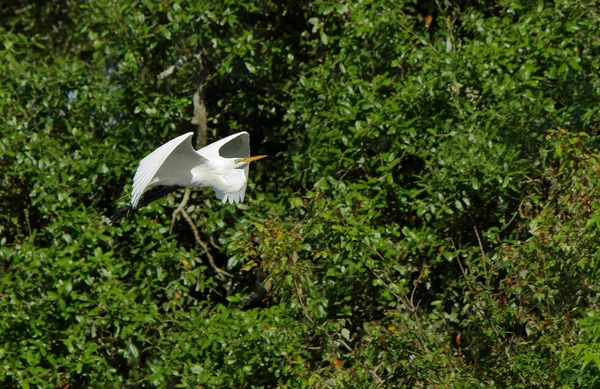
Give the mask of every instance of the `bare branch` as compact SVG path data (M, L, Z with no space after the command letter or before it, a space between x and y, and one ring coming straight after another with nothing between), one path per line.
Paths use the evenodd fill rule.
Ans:
M202 62L201 54L199 53L194 55L185 57L186 61L192 58L198 59L200 70L197 83L197 89L193 96L194 114L191 120L191 122L197 126L198 130L196 142L196 148L199 149L207 145L208 139L207 112L205 102L206 72ZM174 212L172 216L171 233L178 214L186 207L190 197L191 190L188 187L180 204ZM183 63L181 59L178 63Z
M414 300L414 295L418 284L415 280L415 284L411 293L410 299L406 293L407 292L403 292L404 296L404 299L400 298L392 289L377 273L374 269L367 265L367 266L375 276L383 285L387 290L395 296L400 303L404 304L405 307L413 314L419 335L419 340L424 350L429 351L423 333L421 324L419 319L418 310L420 300L415 307ZM367 243L363 242L366 246L372 250L381 260L385 261L385 258L373 247ZM423 273L420 274L419 279L422 277Z
M302 299L302 298L298 284L295 278L294 277L294 282L295 288L297 295L299 301L303 310L303 312L306 318L311 322L313 322L308 313L308 311ZM295 261L297 257L297 252L294 251L292 259Z
M179 60L175 64L159 74L158 79L163 79L169 76L185 63L195 58L198 60L200 67L197 84L197 89L193 96L194 114L191 122L198 127L198 131L196 143L197 149L206 146L208 138L207 116L205 102L206 72L202 60L201 52L183 57ZM192 219L185 209L189 201L191 193L191 188L186 188L184 195L179 205L173 213L171 222L170 233L172 233L177 218L181 214L187 222L192 230L196 242L204 251L212 268L219 273L232 277L232 275L217 266L207 244L201 238L197 228Z
M172 74L184 64L189 61L195 58L199 58L201 56L201 52L193 54L190 54L185 56L179 59L176 63L165 70L158 75L157 77L160 81L164 79Z
M180 212L187 222L192 230L194 236L197 244L203 248L207 257L212 268L219 273L226 275L230 277L234 277L231 274L221 269L215 264L214 259L208 248L208 246L205 242L201 240L198 230L193 221L185 209Z
M376 372L382 364L379 364L379 365L372 368L372 369L365 365L375 380L378 386L380 387L385 384L385 381L381 379L377 373Z
M171 226L169 231L170 235L173 231L174 226L178 215L182 212L187 205L191 192L190 188L186 188L183 198L179 205L173 213L172 215Z
M214 248L218 250L221 249L221 246L216 243L213 235L209 235L209 239L210 243Z
M353 350L344 340L340 338L339 340L342 345L351 353L353 352Z
M479 235L477 227L474 225L473 227L478 241L480 250L481 252L484 269L484 274L486 281L488 278L488 274L486 264L486 257L485 252L482 245L482 242Z
M207 113L205 102L205 96L207 72L203 64L201 56L199 54L196 58L198 59L200 67L200 71L198 75L197 88L193 96L194 114L191 122L197 126L198 130L196 142L196 147L201 148L207 145L208 141L208 136Z

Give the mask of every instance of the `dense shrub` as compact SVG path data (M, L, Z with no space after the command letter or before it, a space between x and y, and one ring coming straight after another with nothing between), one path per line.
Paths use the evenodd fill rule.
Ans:
M4 119L0 144L0 314L0 384L7 387L581 387L599 387L598 275L600 211L598 137L600 114L600 4L596 1L366 1L282 3L239 0L52 2L12 2L1 9L0 110ZM170 221L182 194L175 193L114 226L106 225L115 206L127 202L137 162L155 147L184 132L195 131L193 95L205 85L203 101L208 113L208 142L242 129L251 132L253 152L270 155L253 166L246 202L240 206L222 205L209 190L194 190L186 209L199 231L200 246L185 219ZM157 77L172 65L173 73Z

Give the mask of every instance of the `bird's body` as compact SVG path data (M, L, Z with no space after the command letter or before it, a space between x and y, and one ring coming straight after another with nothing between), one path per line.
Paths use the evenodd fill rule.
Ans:
M191 132L173 139L158 148L141 160L133 180L133 187L130 207L119 210L111 220L115 221L144 205L175 189L182 187L211 187L222 202L236 203L243 202L247 184L249 168L248 163L266 156L250 157L249 134L245 132L240 132L227 137L198 150L193 149L191 142L193 134ZM154 186L166 186L165 190L155 192L150 196L143 196L146 191Z

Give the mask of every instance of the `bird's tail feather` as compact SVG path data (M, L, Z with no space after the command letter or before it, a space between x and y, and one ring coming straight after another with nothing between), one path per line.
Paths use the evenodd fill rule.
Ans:
M137 206L134 209L131 205L124 207L120 207L115 210L114 214L110 218L109 224L112 225L119 220L123 218L127 217L132 213L136 212L139 208L149 204L154 201L172 192L183 187L180 186L164 186L148 192L144 193Z
M120 207L115 210L114 214L110 217L109 221L109 225L113 225L119 220L123 218L128 217L130 213L135 212L135 208L134 210L131 206L128 206L124 207Z

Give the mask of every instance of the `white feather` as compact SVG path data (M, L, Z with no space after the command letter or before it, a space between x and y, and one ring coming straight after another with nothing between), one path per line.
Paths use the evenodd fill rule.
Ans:
M166 143L155 150L141 161L134 177L131 202L131 207L135 209L141 197L146 190L157 185L176 185L188 187L213 187L216 197L224 203L236 203L243 202L245 194L249 172L249 164L239 168L232 168L236 159L250 157L249 133L245 132L237 133L215 142L197 151L192 146L191 141L193 133L189 132Z
M180 185L185 186L186 181L191 181L191 170L196 166L205 162L205 158L199 155L193 148L191 144L191 139L194 133L190 132L173 139L155 150L141 161L134 177L131 202L131 206L135 209L141 196L148 188L158 185Z
M201 155L210 160L220 158L244 158L250 156L250 147L249 134L246 132L239 132L215 142L203 148L198 151ZM230 204L243 202L245 195L249 174L249 163L242 168L245 177L244 184L240 190L232 192L226 192L213 187L216 197L224 203L230 202ZM227 180L227 176L223 177Z

